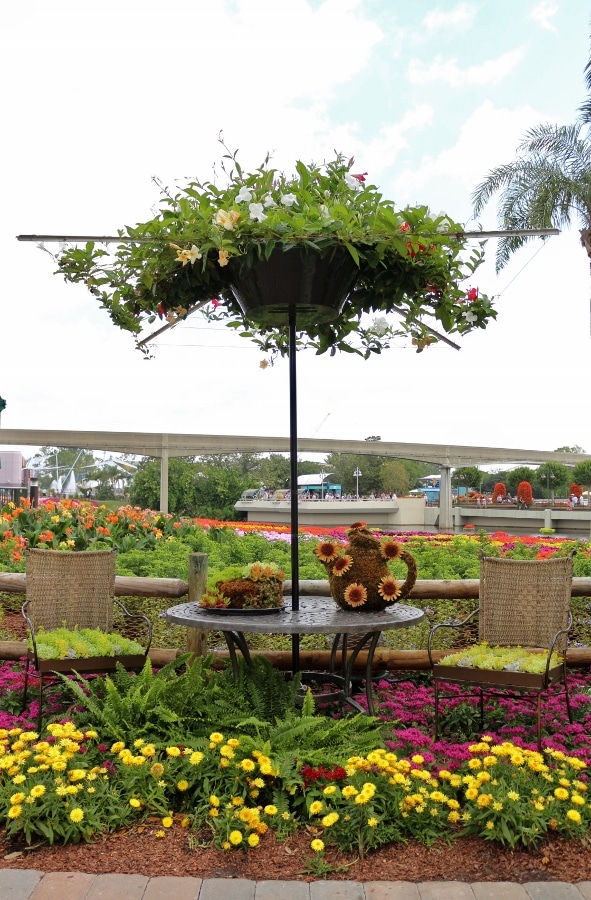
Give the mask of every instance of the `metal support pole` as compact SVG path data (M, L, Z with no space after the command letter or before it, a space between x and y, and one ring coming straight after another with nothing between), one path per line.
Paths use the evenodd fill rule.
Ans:
M291 517L291 558L292 580L292 610L299 610L299 557L298 536L299 532L298 511L298 460L297 421L296 340L296 313L294 308L290 306L289 313L289 391L290 433L289 437L290 461L291 501L290 505ZM300 637L295 633L292 637L292 670L294 675L300 668Z
M167 448L162 447L162 452L160 464L160 511L164 513L168 513L168 469L169 453Z

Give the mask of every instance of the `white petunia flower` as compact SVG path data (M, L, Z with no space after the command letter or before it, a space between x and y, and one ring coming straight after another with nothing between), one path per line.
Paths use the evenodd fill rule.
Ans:
M264 199L263 203L266 208L275 208L277 205L271 194L268 194Z
M464 318L470 325L477 321L477 315L473 312L470 310L464 313Z
M249 203L249 209L250 219L256 221L262 221L267 218L263 210L263 204L259 203Z
M378 317L373 320L373 329L372 329L377 336L380 337L387 333L389 329L389 325L385 317Z
M356 191L361 191L362 186L359 180L352 175L346 173L345 177L345 181L348 186L349 187Z
M281 197L281 202L283 206L289 207L293 206L297 201L296 195L292 194L286 194Z
M251 191L244 185L240 190L236 197L236 202L248 202L252 200L253 195Z

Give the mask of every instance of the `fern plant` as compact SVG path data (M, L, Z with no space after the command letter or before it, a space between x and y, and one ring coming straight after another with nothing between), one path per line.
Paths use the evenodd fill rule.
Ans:
M156 741L186 743L190 734L192 742L205 740L212 730L248 735L268 743L287 767L305 761L316 765L339 755L361 754L383 744L381 729L372 718L364 715L338 719L315 715L314 699L308 690L302 705L299 677L289 681L263 657L255 657L251 668L240 660L237 682L229 668L219 672L212 668L213 657L197 658L190 666L188 653L154 673L149 660L141 672L134 676L118 665L113 677L91 680L78 676L76 680L60 677L73 693L78 710L73 716L78 724L95 728L104 740L131 742L140 738Z

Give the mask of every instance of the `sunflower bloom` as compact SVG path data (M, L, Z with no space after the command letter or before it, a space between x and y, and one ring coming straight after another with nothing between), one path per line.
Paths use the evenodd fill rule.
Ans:
M362 606L367 600L367 590L362 584L354 583L347 587L344 593L344 598L347 604L352 607L355 608Z
M378 588L378 592L383 599L390 602L396 599L401 593L401 589L395 578L391 576L384 576L380 581Z
M351 567L353 563L353 559L350 555L346 554L345 556L339 557L334 561L332 569L333 575L341 576L347 572Z
M76 823L80 823L84 817L84 813L82 809L78 808L74 808L70 813L69 817L72 822Z
M315 547L313 552L322 563L331 562L336 559L338 553L336 543L329 541L323 541Z
M389 538L384 540L381 544L380 550L383 557L389 560L393 560L399 557L402 549L400 544Z

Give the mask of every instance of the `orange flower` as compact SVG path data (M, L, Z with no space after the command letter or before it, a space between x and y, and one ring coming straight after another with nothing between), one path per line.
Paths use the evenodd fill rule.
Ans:
M228 264L229 260L229 255L228 251L221 249L218 253L218 263L220 267L224 267Z
M362 529L367 527L367 523L362 521L358 521L358 522L353 523L350 528L351 532L353 530Z
M351 567L353 563L353 559L349 554L339 557L334 561L332 569L333 575L341 576L347 572Z
M383 599L390 602L396 599L401 593L401 589L396 579L391 576L384 576L380 581L378 588L378 592Z
M354 583L347 587L344 593L344 598L348 605L354 608L362 606L367 601L367 590L362 584Z
M314 548L314 552L321 562L332 562L337 556L337 545L331 541L323 541Z
M386 538L381 545L381 553L383 557L389 560L393 560L399 557L402 548L400 544L390 538Z

